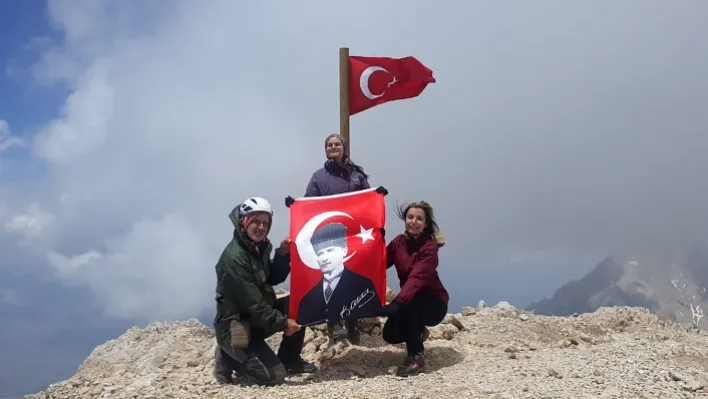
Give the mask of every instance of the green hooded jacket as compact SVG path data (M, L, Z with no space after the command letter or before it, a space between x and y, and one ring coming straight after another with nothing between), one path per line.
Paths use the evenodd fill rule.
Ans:
M290 263L289 256L282 255L279 250L275 252L274 260L269 259L273 246L269 241L260 244L257 252L246 245L242 233L236 227L232 241L226 246L215 268L217 277L216 295L217 309L214 324L217 341L219 345L230 345L230 325L232 321L248 320L252 327L257 327L263 330L269 336L285 329L287 322L287 316L275 308L276 296L273 286L284 282L290 272Z

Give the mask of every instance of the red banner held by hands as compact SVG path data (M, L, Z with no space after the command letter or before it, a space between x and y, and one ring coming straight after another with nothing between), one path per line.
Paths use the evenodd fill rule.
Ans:
M349 114L352 115L373 107L387 102L417 97L425 89L427 85L436 81L433 75L433 71L411 56L402 58L349 56L350 67L349 80Z
M375 316L385 303L386 277L386 244L381 231L385 223L385 205L384 196L372 188L350 193L319 197L298 198L290 205L291 271L289 317L304 325L319 324L325 321L336 322L351 316L356 318Z

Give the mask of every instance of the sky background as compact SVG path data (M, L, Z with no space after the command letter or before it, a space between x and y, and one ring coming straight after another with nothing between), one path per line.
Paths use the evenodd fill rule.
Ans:
M451 295L451 311L483 299L490 303L505 299L520 307L548 295L567 280L580 277L609 253L639 246L674 246L705 239L708 228L707 200L708 96L708 3L701 1L543 1L528 3L386 1L286 3L176 0L172 2L49 0L9 0L0 4L0 323L0 395L39 390L49 383L69 376L94 346L148 320L199 318L209 325L213 316L214 265L232 232L227 213L245 197L259 194L276 206L272 239L278 243L289 229L285 196L302 196L311 173L324 164L324 137L338 130L338 47L348 46L352 55L405 57L412 54L433 70L437 80L417 98L377 106L351 118L352 158L367 169L371 183L389 189L387 234L403 231L392 207L399 202L424 199L432 204L448 243L441 251L439 272Z

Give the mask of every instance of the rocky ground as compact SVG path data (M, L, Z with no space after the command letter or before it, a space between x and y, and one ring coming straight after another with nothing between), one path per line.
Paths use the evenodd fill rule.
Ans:
M520 311L503 302L489 308L464 308L461 314L449 315L443 324L431 329L431 339L426 343L428 368L425 374L408 378L395 377L391 372L404 358L404 347L386 345L380 337L381 320L366 320L367 332L360 346L329 342L321 330L308 328L304 358L318 362L321 371L308 376L291 376L285 385L269 388L250 386L243 381L231 386L216 385L212 375L215 340L211 329L195 320L175 323L153 322L144 329L132 328L121 336L97 347L69 380L52 385L44 392L26 396L27 399L52 398L141 398L145 399L182 398L386 398L651 398L664 399L708 396L708 335L689 326L665 322L641 308L601 308L595 312L572 317L546 317ZM275 349L280 339L279 334L269 341Z

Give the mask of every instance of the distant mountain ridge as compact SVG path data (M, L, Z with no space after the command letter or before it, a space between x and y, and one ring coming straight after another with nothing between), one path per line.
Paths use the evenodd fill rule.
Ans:
M526 310L545 315L566 316L594 311L603 306L635 306L647 308L663 319L689 324L693 324L700 328L705 328L707 322L702 319L703 309L708 306L708 246L701 244L695 244L684 250L663 251L657 250L649 250L630 252L609 256L596 265L592 270L580 279L571 281L558 288L551 298L545 298L527 305Z

